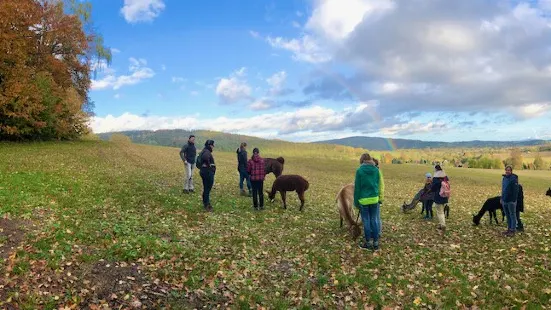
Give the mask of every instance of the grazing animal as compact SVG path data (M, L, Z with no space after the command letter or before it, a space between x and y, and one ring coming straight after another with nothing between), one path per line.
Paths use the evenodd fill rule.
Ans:
M486 212L489 212L490 219L490 223L492 223L492 216L497 224L499 224L497 217L497 210L501 210L502 218L502 223L505 219L505 214L503 208L501 204L501 196L496 196L486 200L478 214L473 215L473 225L479 225L481 219ZM520 216L519 212L524 212L524 200L523 187L519 183L519 190L517 198L517 220L521 226L522 225L520 221Z
M280 176L283 173L284 163L285 162L283 157L279 157L275 159L273 158L265 158L265 174L273 173L274 174L276 178Z
M343 221L347 223L349 232L353 240L357 239L361 234L361 230L359 221L354 219L353 215L353 211L354 188L354 184L347 184L341 188L336 198L337 206L340 216L340 227L343 228Z
M546 196L550 196L551 198L551 186L546 192Z
M266 191L271 202L273 202L275 198L276 192L279 192L283 201L283 208L287 210L286 201L286 192L291 191L296 191L301 202L300 211L304 210L303 209L305 200L304 195L305 191L309 189L309 183L306 179L301 176L297 175L282 175L277 177L273 184L271 192Z
M502 196L498 196L487 199L480 210L477 215L473 215L473 225L479 225L482 217L488 211L490 219L490 223L492 223L492 218L495 219L495 224L499 224L497 217L497 210L501 210L502 219L502 223L505 219L505 214L502 206L500 201Z
M450 208L448 204L447 204L444 206L444 210L445 218L449 218L449 216Z

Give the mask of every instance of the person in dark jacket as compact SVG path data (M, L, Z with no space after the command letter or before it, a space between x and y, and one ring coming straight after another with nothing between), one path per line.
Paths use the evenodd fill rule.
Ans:
M183 192L186 193L194 192L193 177L193 173L195 165L196 157L195 135L190 135L186 144L181 148L180 152L180 156L185 165L185 169L184 186Z
M440 196L440 190L442 186L442 181L448 181L448 178L446 174L442 169L440 165L436 165L431 187L431 191L434 195L434 200L436 211L437 216L439 223L438 228L444 232L445 232L446 228L444 209L444 207L448 202L448 198Z
M250 176L252 187L253 206L255 210L260 210L264 209L264 200L263 185L265 177L265 161L260 155L259 149L255 148L253 151L253 155L251 159L247 162L247 171Z
M246 179L247 187L249 192L248 196L251 196L251 181L249 173L247 171L247 162L248 158L246 149L248 144L244 141L236 151L238 163L238 170L240 177L239 186L241 195L246 196L247 192L244 189L244 182Z
M420 200L423 204L422 211L421 213L426 212L426 214L423 218L428 220L433 218L433 211L432 207L434 202L434 192L431 191L432 183L432 177L431 173L426 173L425 178L425 186L421 195Z
M212 154L214 147L214 140L208 140L205 142L205 146L201 153L201 158L200 175L202 179L203 185L203 190L202 199L205 210L212 213L213 209L210 201L210 193L214 184L214 180L216 169L214 158Z
M358 208L361 215L364 228L365 242L359 245L361 249L371 249L377 251L379 248L380 222L379 224L380 214L380 204L383 202L384 182L379 170L376 166L372 158L369 154L365 153L360 158L360 167L357 169L354 184L354 205ZM372 244L369 242L373 240Z
M503 234L506 236L512 236L516 233L517 225L517 214L516 210L518 193L519 193L518 176L512 173L513 170L511 166L507 166L505 169L505 173L502 180L502 186L501 203L503 206L504 211L507 218L507 223L508 229Z

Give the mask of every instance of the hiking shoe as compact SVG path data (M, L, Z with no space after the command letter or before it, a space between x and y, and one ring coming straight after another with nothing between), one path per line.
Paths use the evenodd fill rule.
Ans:
M522 226L519 227L518 226L516 230L520 232L523 232L524 231L524 227Z
M513 237L516 233L515 231L509 231L503 236L509 237Z
M374 250L372 251L378 251L379 249L379 244L374 244L372 249Z
M209 204L205 206L205 211L209 212L213 212L213 208L212 205Z
M188 194L190 191L186 189L185 188L182 192L184 193L182 194Z
M373 246L370 244L368 244L365 242L359 244L359 248L365 250L373 250Z
M196 192L195 191L194 189L191 189L187 192L192 193Z

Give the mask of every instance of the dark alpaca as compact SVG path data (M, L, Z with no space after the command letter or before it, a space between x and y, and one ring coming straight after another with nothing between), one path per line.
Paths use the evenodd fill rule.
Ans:
M297 175L282 175L277 177L273 184L271 192L266 191L268 194L269 199L273 202L275 198L276 192L279 192L283 201L283 205L284 209L287 209L286 202L286 192L291 191L296 191L301 202L300 211L304 210L303 209L305 200L304 195L305 191L309 189L309 183L306 179L301 176Z
M551 198L551 186L546 192L546 196L550 196Z
M481 219L486 212L489 212L490 219L490 223L492 223L492 216L497 224L499 224L497 217L497 210L501 210L502 216L502 223L505 219L505 214L503 208L501 204L501 196L498 196L487 199L480 211L475 215L473 215L473 221L474 225L479 225ZM520 219L520 212L524 212L524 200L523 187L519 183L519 190L517 198L517 221L521 229L523 227Z
M497 210L501 210L502 219L502 223L505 219L505 214L502 206L500 200L502 196L498 196L487 199L480 210L477 214L473 216L473 225L479 225L482 218L487 211L490 218L490 223L492 223L492 218L494 219L496 224L499 224L497 217Z
M354 184L347 184L341 188L336 198L337 206L340 216L340 227L343 228L343 222L346 222L350 234L353 240L357 239L361 234L361 230L360 226L359 221L354 219L352 210L353 206L354 194Z
M273 173L274 174L276 178L280 176L282 174L284 166L284 159L283 157L279 157L275 159L273 158L265 158L265 174Z

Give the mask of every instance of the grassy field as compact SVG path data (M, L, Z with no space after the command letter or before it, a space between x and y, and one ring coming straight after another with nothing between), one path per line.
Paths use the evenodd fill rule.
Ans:
M219 167L212 197L214 213L203 213L199 194L182 195L182 165L176 148L95 142L0 145L0 308L42 309L73 308L160 308L263 308L278 309L399 307L404 308L445 308L476 307L486 309L551 307L551 198L543 195L551 183L551 171L518 171L525 190L526 213L522 215L527 231L509 239L500 236L505 226L490 226L485 218L478 228L471 225L472 213L477 212L486 198L499 194L501 171L449 168L453 196L447 233L443 236L437 232L436 223L423 221L418 213L404 214L399 211L402 201L410 199L421 186L425 172L432 172L429 166L411 165L383 165L387 197L382 208L383 230L380 253L361 251L340 227L334 199L341 186L352 181L357 161L308 157L286 157L285 173L298 173L310 180L305 212L298 212L299 201L294 193L288 197L289 208L283 211L278 200L261 212L254 212L249 198L238 196L235 153L214 153ZM270 175L265 184L270 187L274 177Z

